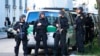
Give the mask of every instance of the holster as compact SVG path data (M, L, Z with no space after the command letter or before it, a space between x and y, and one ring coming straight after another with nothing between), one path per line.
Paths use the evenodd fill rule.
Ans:
M54 31L53 38L60 37L61 33L58 29L55 33Z

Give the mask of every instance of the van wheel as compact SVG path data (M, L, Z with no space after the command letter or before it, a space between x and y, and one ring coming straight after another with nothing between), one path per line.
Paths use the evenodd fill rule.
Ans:
M73 47L72 45L72 50L75 51L77 50L77 48L75 44Z
M68 38L68 44L67 42L69 48L70 44L70 38Z
M11 35L8 31L7 34L7 38L11 38Z
M27 54L31 54L32 49L30 48L28 48L27 53Z
M7 38L14 38L15 37L13 33L7 32Z

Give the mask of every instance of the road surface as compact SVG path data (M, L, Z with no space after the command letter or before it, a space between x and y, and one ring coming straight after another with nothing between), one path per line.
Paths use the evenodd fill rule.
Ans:
M1 39L0 42L0 56L15 56L14 52L14 48L15 44L16 44L14 39L13 38L11 39L5 38L7 39ZM19 56L23 56L23 54L22 43L21 43L19 51ZM43 50L39 50L39 56L44 56L43 53L44 55L44 51ZM33 56L34 54L34 49L33 49L31 54L27 56ZM51 51L50 50L50 52L51 52ZM52 55L51 54L51 56L52 56Z
M0 56L14 56L15 54L14 53L15 41L14 39L1 39L0 42ZM23 56L23 53L22 44L20 45L19 54L20 52L19 56ZM32 50L32 53L34 53L34 50ZM34 55L32 54L33 55L28 55L30 56Z
M0 32L0 39L8 38L7 37L7 33L5 32Z

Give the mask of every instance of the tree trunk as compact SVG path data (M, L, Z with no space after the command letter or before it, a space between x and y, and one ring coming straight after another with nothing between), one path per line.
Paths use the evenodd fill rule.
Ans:
M98 25L99 29L98 40L98 44L100 48L100 0L95 0L97 1L98 13Z

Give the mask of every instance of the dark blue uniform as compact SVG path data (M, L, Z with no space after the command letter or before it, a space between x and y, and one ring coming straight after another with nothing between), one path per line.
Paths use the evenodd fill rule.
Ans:
M85 18L83 14L80 14L80 16L77 16L76 21L76 45L78 49L78 52L82 52L83 54L84 50L84 36L85 32L84 27L84 22L85 24L84 18Z
M67 48L66 42L66 38L67 30L69 26L68 25L68 19L65 17L59 17L59 19L56 19L54 23L54 26L56 26L56 24L60 24L61 29L63 29L61 33L59 34L55 34L54 39L54 55L57 56L59 45L59 41L60 43L61 49L61 53L62 55L66 55L67 51L66 48L67 50L66 46ZM58 33L57 31L56 33Z
M44 18L37 20L34 25L33 35L35 35L36 32L35 40L36 40L35 55L36 56L38 56L38 50L40 46L40 42L43 41L43 44L45 51L46 56L48 53L47 40L47 31L48 21ZM41 23L41 26L37 26L38 23Z
M24 53L24 55L27 55L27 32L28 24L25 22L21 23L23 22L17 22L14 27L14 30L18 31L16 30L19 29L20 29L20 32L17 32L17 34L15 38L16 43L15 50L14 49L16 56L18 56L19 51L19 47L21 42L22 41Z
M85 28L86 32L85 39L85 44L86 44L93 41L94 35L94 24L91 16L88 15L86 18L85 23Z

